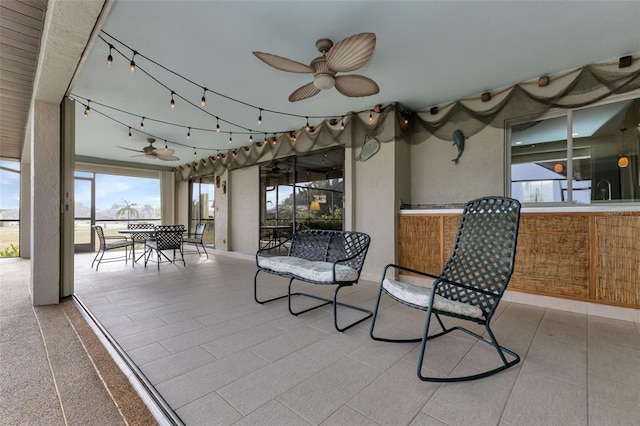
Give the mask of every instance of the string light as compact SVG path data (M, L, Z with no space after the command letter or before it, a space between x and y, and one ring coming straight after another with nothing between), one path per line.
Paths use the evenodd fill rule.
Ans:
M132 73L135 72L136 68L136 65L134 59L137 53L138 52L134 50L133 53L130 63L130 70Z
M267 144L268 142L268 136L266 132L264 135L264 143Z
M144 121L145 117L142 117L142 119L140 125L140 129L143 130L144 130Z
M193 148L194 148L194 159L197 158L197 153L195 145Z
M175 108L175 104L174 95L175 92L172 91L171 93L171 97L170 106L172 109Z
M207 91L206 86L203 90L203 94L201 100L201 106L204 107L206 106L206 100L205 96Z
M262 123L262 111L263 111L261 107L259 110L258 124L259 125L263 124Z
M230 135L229 138L228 143L231 144L232 144L232 132L230 132L229 135Z
M128 137L131 141L132 138L131 127L129 127L128 129L129 131L128 133Z
M109 67L111 67L113 59L112 53L113 45L111 44L109 44L109 53L107 59L107 63Z
M220 118L216 117L216 132L218 133L220 132L219 119Z
M89 103L90 105L90 100L88 100L84 112L84 117L87 118L88 118L90 112L90 108Z
M189 127L188 130L186 138L189 139L190 139L191 135L190 133L191 127Z
M373 117L372 113L373 115L372 111L370 111L369 118L369 122L373 122Z
M308 117L304 117L306 118L306 125L305 127L306 131L310 131L310 128L309 121Z
M345 126L344 121L344 114L341 118L341 123L340 130L344 130Z
M277 141L277 136L274 132L273 138L273 142L272 140L273 145L276 145Z
M249 143L253 143L253 139L252 134L251 132L249 138Z

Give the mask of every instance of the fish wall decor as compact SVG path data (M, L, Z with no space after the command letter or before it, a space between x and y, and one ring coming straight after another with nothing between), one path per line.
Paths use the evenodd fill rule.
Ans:
M465 139L469 138L465 137L461 130L455 130L453 133L453 146L457 147L458 154L456 158L452 160L457 166L459 159L463 153L463 152L465 148Z
M380 148L380 143L377 139L366 136L366 140L363 145L360 154L356 158L357 161L363 161L363 162L367 160L377 153Z

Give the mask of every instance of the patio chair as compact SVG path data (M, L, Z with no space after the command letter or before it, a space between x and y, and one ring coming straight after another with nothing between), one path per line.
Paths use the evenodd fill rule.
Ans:
M133 248L133 241L119 236L105 236L102 226L98 225L93 225L92 227L95 231L98 237L100 245L97 253L92 263L91 268L97 261L96 268L97 272L100 263L104 263L120 261L124 258L126 264L128 261L128 248ZM124 247L125 251L124 256L117 256L104 259L104 256L107 251L114 250L120 250Z
M135 244L140 244L144 246L147 240L152 239L151 233L139 233L137 234L132 234L131 238ZM153 229L155 225L148 223L129 223L127 226L128 229ZM134 259L135 263L144 256L144 251L143 254L138 257L138 259Z
M183 225L163 225L159 226L155 226L155 239L147 240L145 244L145 268L154 251L156 254L156 259L158 270L163 257L170 263L175 263L176 260L182 260L185 267L186 265L184 258L182 240L185 229ZM162 252L167 250L172 250L173 254L172 259ZM176 257L176 252L180 253L180 258Z
M468 202L463 211L452 252L439 276L393 264L386 265L383 273L370 331L371 339L388 342L421 342L416 375L423 381L438 382L453 382L479 379L497 373L517 364L520 360L518 354L499 345L490 327L490 322L513 272L521 205L517 200L498 196L481 198ZM427 341L444 335L455 330L463 331L494 347L500 359L500 366L477 374L458 377L429 377L421 375ZM383 292L401 304L427 312L422 337L414 339L394 339L375 336L374 331ZM386 277L387 272L392 268L435 279L431 288L408 284ZM441 319L442 315L473 322L485 326L486 338L460 326L447 328ZM428 335L432 314L443 331ZM509 362L505 356L505 352L513 358Z
M196 247L196 251L190 251L188 252L183 249L183 253L193 253L197 252L200 257L201 254L200 247L202 247L202 250L208 259L208 254L204 245L203 240L203 235L207 226L203 223L198 223L193 234L189 234L183 238L183 245L192 245Z

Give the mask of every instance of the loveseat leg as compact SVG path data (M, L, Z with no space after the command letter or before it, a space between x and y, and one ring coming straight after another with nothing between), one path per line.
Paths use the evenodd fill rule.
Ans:
M289 283L288 300L289 313L296 316L300 314L305 313L330 304L333 304L333 308L334 326L337 331L342 332L364 321L373 315L372 311L359 307L337 301L337 296L340 289L346 286L338 285L334 293L333 300L306 293L299 293L301 292L292 293L291 290L292 284L295 278L291 278ZM367 314L366 316L353 322L342 328L338 326L337 319L337 305L347 308L356 310ZM304 296L326 302L304 310L296 312L293 311L291 305L291 296L295 296L297 295Z
M254 276L254 300L258 303L260 304L264 304L272 301L284 298L289 296L287 294L269 299L265 300L259 300L257 296L257 278L258 274L262 271L259 268Z

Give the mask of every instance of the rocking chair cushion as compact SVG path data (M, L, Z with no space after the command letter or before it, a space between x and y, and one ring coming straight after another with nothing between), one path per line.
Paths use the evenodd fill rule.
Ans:
M383 289L388 293L398 300L405 301L413 305L424 308L426 310L430 302L431 294L431 288L416 286L397 281L387 278L383 279ZM472 318L482 318L484 312L479 307L465 303L448 299L436 294L434 299L433 308L439 311L444 311Z
M329 262L315 261L311 261L293 256L275 256L273 257L264 258L259 261L260 267L280 273L289 274L312 281L319 282L334 283L333 278L333 263ZM336 264L335 268L336 274L336 281L354 281L358 279L358 272L354 269L345 265Z

